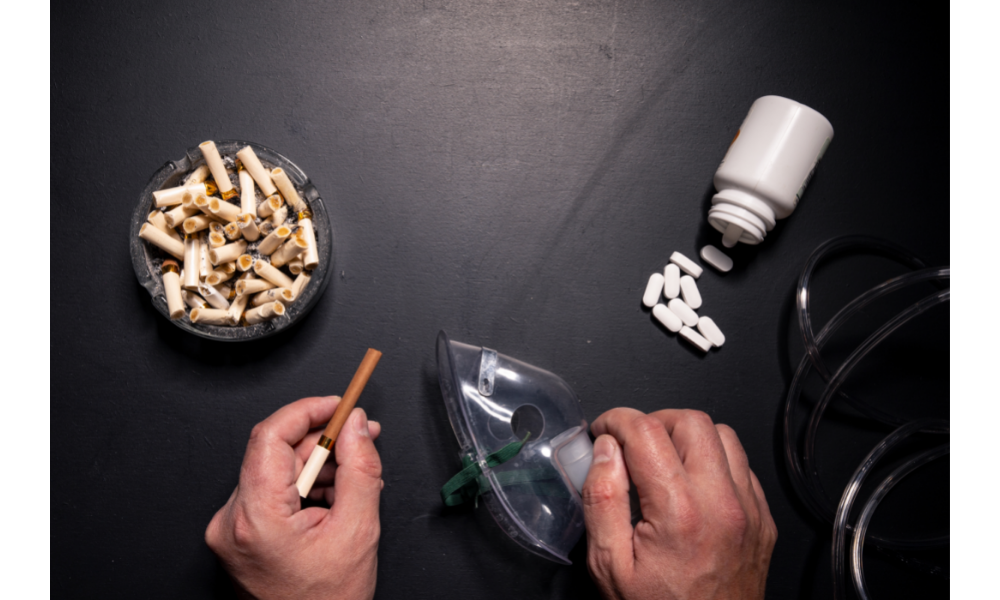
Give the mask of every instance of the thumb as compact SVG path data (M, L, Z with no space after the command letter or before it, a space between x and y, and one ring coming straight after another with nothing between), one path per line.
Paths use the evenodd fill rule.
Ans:
M337 465L330 516L336 520L347 519L363 522L378 522L379 495L383 485L381 479L382 467L379 455L374 445L368 425L368 421L364 409L354 408L335 444L335 452Z
M604 434L595 440L592 466L583 487L584 514L588 540L588 564L595 578L609 581L614 573L617 579L631 571L633 559L633 532L628 494L629 480L621 449L614 437Z

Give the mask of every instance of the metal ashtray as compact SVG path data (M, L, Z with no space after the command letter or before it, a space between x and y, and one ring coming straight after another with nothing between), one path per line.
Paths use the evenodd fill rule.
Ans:
M313 308L329 282L329 274L333 272L333 233L325 206L315 187L301 168L279 153L256 143L238 140L215 141L220 155L228 161L234 158L240 149L249 145L267 170L279 167L284 170L311 211L319 262L318 266L311 271L311 280L294 301L287 306L284 315L275 319L251 325L227 326L192 323L188 314L178 319L170 319L160 269L164 260L172 257L161 249L140 239L139 231L155 207L152 192L181 185L185 176L206 162L198 146L189 148L184 156L177 160L168 162L154 173L141 193L131 221L129 244L133 267L140 283L149 292L153 306L166 319L178 327L197 336L218 341L247 341L266 337L288 328L301 319Z

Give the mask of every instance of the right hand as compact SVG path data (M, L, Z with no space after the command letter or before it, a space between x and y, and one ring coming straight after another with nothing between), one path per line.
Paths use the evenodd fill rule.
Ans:
M339 403L340 397L311 397L286 405L252 429L237 486L227 503L216 514L207 528L205 539L234 580L240 596L262 599L274 598L363 600L372 598L375 590L379 533L379 498L382 487L380 458L373 442L382 430L378 422L368 421L363 409L354 408L335 443L335 451L318 476L309 498L326 500L330 509L314 506L301 509L295 481Z
M630 408L615 408L601 415L591 427L596 436L593 462L583 489L584 511L588 536L588 567L603 596L610 599L763 599L769 561L778 534L764 495L735 432L726 425L715 425L705 413L687 410L663 410L648 415ZM632 528L628 494L630 476L637 489L643 518Z

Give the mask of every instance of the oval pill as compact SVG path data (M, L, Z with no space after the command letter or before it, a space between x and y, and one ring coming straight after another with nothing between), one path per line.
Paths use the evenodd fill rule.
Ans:
M646 289L643 296L643 304L647 307L652 307L656 305L664 285L664 278L662 274L658 273L653 273L649 278Z
M680 270L676 264L671 263L666 266L664 270L664 296L669 299L672 299L678 297L680 290Z
M680 332L680 336L693 345L704 352L706 352L712 347L712 343L710 342L698 333L689 327L686 326L681 328Z
M702 306L702 299L694 279L687 275L680 278L680 284L681 296L684 302L692 309L696 310Z
M698 315L679 298L671 299L667 305L669 309L675 313L682 321L686 326L691 327L695 326L698 321Z
M716 347L721 347L725 341L725 336L711 318L705 316L701 316L697 324L697 328L700 333Z
M733 266L733 260L717 248L712 245L706 245L700 250L700 255L703 260L714 268L721 272L727 272L731 270Z
M684 272L696 279L702 274L703 270L699 265L681 253L674 251L670 258L670 262L674 263Z
M671 332L677 332L682 328L683 324L679 316L678 316L665 305L661 304L657 304L652 311L653 316Z

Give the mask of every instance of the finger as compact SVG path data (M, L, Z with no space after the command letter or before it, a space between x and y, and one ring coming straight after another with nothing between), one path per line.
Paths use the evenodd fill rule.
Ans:
M299 473L310 456L312 449L318 442L323 433L323 429L317 429L308 434L295 446L295 450L297 462L296 467L296 473ZM373 420L369 420L369 429L373 440L377 440L381 432L381 426L379 422ZM332 460L326 464L335 464Z
M776 528L762 487L756 475L750 470L750 477L762 518L770 523L772 529L776 532Z
M729 470L737 489L741 495L756 496L750 477L750 469L746 453L735 431L726 424L717 424L716 428L723 446L729 466Z
M664 426L659 420L634 409L617 408L604 413L593 423L592 430L595 435L609 434L614 437L622 449L625 464L639 496L641 510L645 519L658 521L668 517L671 501L676 495L687 488L684 467Z
M583 504L588 543L588 564L596 579L607 581L618 578L631 571L634 553L633 544L633 532L629 502L629 480L621 449L613 436L604 434L598 437L594 444L592 464L583 487Z
M691 410L664 409L651 414L664 425L687 472L693 475L702 475L716 476L721 473L729 473L729 466L725 451L717 429L709 416L704 412Z
M247 494L248 505L280 509L282 513L287 514L297 511L299 504L294 482L301 465L298 461L293 446L304 438L311 428L319 426L330 419L339 401L338 397L310 397L284 406L252 429L240 475L240 489Z
M354 408L335 444L335 451L337 466L330 517L335 521L342 521L346 519L377 522L379 497L382 486L381 476L382 467L379 455L373 443L364 409Z

